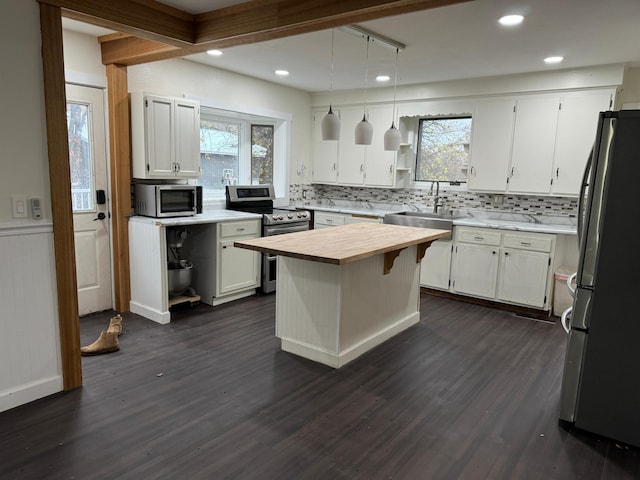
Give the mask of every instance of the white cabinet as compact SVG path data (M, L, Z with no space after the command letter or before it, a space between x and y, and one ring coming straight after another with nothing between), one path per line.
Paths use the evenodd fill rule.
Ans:
M200 174L200 110L198 101L157 96L134 91L131 95L131 123L132 169L134 178L151 179L199 178Z
M456 239L454 250L454 256L452 276L452 291L459 293L486 298L494 298L497 284L499 249L501 234L497 231L479 229L461 228L456 227L454 230Z
M326 115L326 111L314 112L313 123L313 163L312 180L316 183L336 183L338 172L338 141L327 141L322 139L321 128L321 124L322 118ZM334 110L334 114L340 116L340 111Z
M319 211L315 211L313 217L313 228L315 229L331 227L345 224L347 215L339 213L334 213Z
M450 273L451 267L450 263L451 259L452 241L441 239L433 242L426 252L421 263L420 278L420 285L422 286L444 290L449 290L449 285Z
M368 108L369 117L369 121L373 127L374 133L371 145L366 147L365 156L365 184L369 186L389 187L393 186L396 173L396 152L384 150L384 133L390 128L394 109L390 106L372 106Z
M363 145L355 145L355 126L362 120L363 114L363 108L352 109L344 108L341 111L341 126L340 139L338 142L338 181L340 184L353 185L363 185L365 176L365 155L366 147Z
M511 155L512 139L513 135L515 100L500 100L477 102L472 121L472 138L470 148L470 164L468 182L468 189L485 191L504 192L506 188L507 175Z
M217 227L217 234L218 238L217 245L217 277L214 304L222 303L220 297L240 291L259 287L260 254L253 251L234 247L233 242L259 237L261 225L260 220L244 220L229 222L219 223Z
M512 193L541 194L549 193L551 186L551 176L560 98L555 95L543 95L519 99L517 102L508 191Z
M464 227L454 228L455 242L452 265L452 292L540 309L549 310L551 305L552 269L556 237L551 234L502 232L498 230Z
M375 216L370 216L358 214L353 214L345 216L345 224L364 223L383 223L383 218Z
M396 177L401 176L404 182L406 176L404 168L401 173L396 170L396 152L384 150L384 134L391 124L394 109L390 106L372 106L368 108L368 119L374 130L372 145L355 145L355 127L363 119L363 107L345 108L333 111L341 118L340 140L336 141L328 141L322 140L321 131L321 121L327 111L320 111L314 112L313 121L313 168L312 179L314 183L319 183L361 186L386 187L396 187Z
M582 175L595 138L599 112L608 110L613 97L613 90L599 90L591 92L582 92L563 95L560 106L554 156L554 163L552 177L551 194L561 196L575 196L579 194Z

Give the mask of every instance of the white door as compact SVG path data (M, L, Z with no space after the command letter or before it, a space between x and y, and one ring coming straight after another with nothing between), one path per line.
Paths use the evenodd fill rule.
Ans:
M69 136L69 148L76 265L78 284L78 298L79 314L83 315L112 308L112 292L110 238L110 225L107 192L108 179L107 173L105 117L104 108L104 92L100 89L68 85L66 89L67 101L67 120Z

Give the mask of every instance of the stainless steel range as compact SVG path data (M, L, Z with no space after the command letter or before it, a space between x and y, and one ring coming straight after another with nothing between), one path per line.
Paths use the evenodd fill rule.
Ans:
M269 236L309 230L311 214L308 210L286 209L273 209L273 202L275 194L273 185L261 185L235 186L226 186L226 209L263 214L262 236ZM262 259L261 288L264 293L274 292L276 288L277 257L269 254L263 254Z

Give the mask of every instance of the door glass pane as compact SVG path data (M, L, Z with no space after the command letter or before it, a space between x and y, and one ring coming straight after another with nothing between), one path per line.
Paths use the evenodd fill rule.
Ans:
M274 127L270 125L251 125L251 184L273 184L273 149Z
M93 153L91 147L91 129L89 112L89 105L77 103L67 102L67 123L69 140L70 173L71 179L72 207L74 212L89 211L94 210L94 201L95 197L93 175Z

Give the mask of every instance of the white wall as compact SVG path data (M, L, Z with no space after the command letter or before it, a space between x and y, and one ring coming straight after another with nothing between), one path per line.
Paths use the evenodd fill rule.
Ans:
M106 87L106 69L101 60L101 54L100 45L95 37L69 30L63 30L65 74L65 80L69 83L74 83L96 87Z
M4 0L0 5L0 63L2 67L0 75L0 146L0 166L3 173L0 177L0 338L0 412L61 390L62 386L57 305L56 300L52 226L51 222L42 67L39 10L38 1ZM11 195L24 195L41 198L44 205L44 219L15 221L11 214Z

